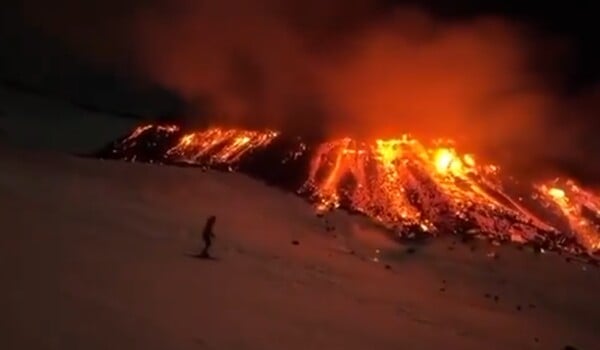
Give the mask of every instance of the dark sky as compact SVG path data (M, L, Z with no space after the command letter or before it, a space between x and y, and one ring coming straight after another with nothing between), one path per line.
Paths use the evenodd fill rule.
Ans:
M52 1L38 0L10 0L3 3L0 49L2 53L0 60L0 73L5 80L22 80L33 85L32 75L43 75L36 84L64 90L75 81L89 81L90 86L82 85L86 89L115 89L116 85L123 95L129 88L127 83L116 78L112 69L98 65L92 65L61 41L59 36L49 33L48 27L59 25L63 22L73 24L67 30L74 34L79 30L81 36L91 35L87 40L98 46L109 45L119 33L106 30L114 25L116 32L133 12L155 1L135 0L90 0L85 2L65 0ZM592 9L592 1L580 1L568 3L547 1L542 3L537 2L510 0L410 0L406 1L392 0L372 0L369 7L372 14L353 16L339 16L331 21L354 21L359 22L368 16L376 16L378 12L390 11L399 4L411 4L443 17L459 21L471 17L485 15L496 15L525 22L546 34L564 38L569 41L571 58L568 65L563 67L568 73L564 87L570 90L576 90L583 86L594 84L600 80L600 70L597 63L600 57L596 37L600 25ZM354 1L344 1L343 7L352 8ZM40 56L47 57L41 61ZM309 11L318 11L313 8Z
M80 14L81 7L76 1L62 0L51 2L41 0L27 1L10 0L1 4L0 19L0 83L6 86L67 100L92 108L129 115L144 115L157 116L177 112L181 103L177 97L159 86L149 84L116 72L111 66L93 62L77 48L71 46L60 33L53 31L62 21L75 25L66 29L73 33L80 32L88 37L84 41L100 44L111 41L111 37L97 38L94 34L96 24L102 22L111 23L122 15L120 6L116 2L105 8L99 0L96 5L89 1L89 10ZM97 19L87 22L94 9L94 5L105 9L97 12ZM77 18L82 18L78 24Z

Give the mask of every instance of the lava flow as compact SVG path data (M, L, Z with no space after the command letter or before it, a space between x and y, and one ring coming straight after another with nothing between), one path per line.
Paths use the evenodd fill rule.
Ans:
M593 256L600 251L600 198L570 180L557 179L541 183L524 185L504 175L498 165L480 164L473 154L460 154L450 140L425 144L408 135L393 139L363 142L348 138L307 145L299 139L286 139L278 132L270 130L254 131L235 129L211 128L197 132L185 133L177 126L140 126L124 139L114 143L99 156L138 161L194 165L244 171L254 175L289 171L304 172L300 174L301 182L291 184L297 192L310 200L319 212L340 208L359 212L400 235L409 237L416 234L434 235L448 233L476 235L493 240L535 244L541 248Z
M182 161L193 164L211 164L215 163L230 164L236 163L247 153L254 149L268 145L272 140L278 136L278 133L273 131L266 131L262 132L232 129L224 130L220 128L213 128L200 132L195 132L184 135L177 144L166 153L168 157L174 157Z

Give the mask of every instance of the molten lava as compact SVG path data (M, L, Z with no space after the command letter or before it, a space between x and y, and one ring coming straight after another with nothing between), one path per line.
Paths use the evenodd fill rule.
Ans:
M202 163L207 164L232 164L240 160L246 153L258 148L264 147L269 144L272 140L278 136L277 132L268 130L263 132L231 129L225 130L218 128L211 128L205 131L189 133L181 137L180 142L166 153L168 157L174 156L181 161L194 164Z
M560 180L556 180L551 183L538 185L537 188L542 195L543 200L547 201L548 207L552 207L560 212L568 222L569 227L578 239L580 244L592 252L600 251L600 239L598 227L600 223L600 198L576 185L572 180L565 181L561 189Z
M267 167L291 166L305 155L310 159L304 183L299 186L299 193L307 197L315 204L318 211L326 211L340 207L361 213L400 235L411 235L419 232L433 235L446 232L465 233L487 237L493 240L541 244L544 248L591 255L600 251L600 198L591 192L580 187L572 180L556 180L524 186L504 176L497 165L481 164L472 154L460 154L451 141L437 141L427 145L408 135L403 135L399 138L366 142L345 138L308 146L298 139L291 143L276 143L282 134L270 130L260 131L214 128L185 134L176 126L158 126L148 125L139 127L123 140L112 145L109 154L116 158L136 160L143 155L146 160L207 166L226 165L230 170L242 161L252 164L252 160L283 144L290 148L275 164L269 156ZM256 162L255 167L265 166L265 162Z

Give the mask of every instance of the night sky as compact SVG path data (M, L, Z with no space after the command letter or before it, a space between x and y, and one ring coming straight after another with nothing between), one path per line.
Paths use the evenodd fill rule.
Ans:
M272 115L263 124L287 127L306 128L322 118L330 120L332 125L355 124L366 130L375 124L356 118L338 120L335 115L369 110L368 106L349 103L347 110L339 107L339 101L355 101L357 94L331 84L332 77L346 77L348 72L337 72L321 82L321 66L339 60L360 73L365 66L345 57L359 56L353 44L372 28L386 22L381 37L397 30L415 42L410 44L418 52L431 36L440 38L442 48L445 38L468 37L486 26L476 22L478 18L500 19L501 34L484 37L478 45L493 50L495 38L507 39L506 49L497 56L507 55L506 62L484 65L481 71L507 69L509 75L517 72L512 61L515 50L527 58L527 74L534 72L537 79L522 78L506 83L507 89L528 90L520 96L542 95L553 102L544 106L558 113L540 123L537 119L521 129L544 129L531 138L531 144L518 139L508 141L502 146L535 149L532 145L562 137L556 130L566 120L572 121L574 132L555 144L568 144L567 150L532 151L531 157L564 164L574 172L593 178L600 173L595 170L585 175L573 165L595 156L597 147L595 123L600 79L599 57L595 35L599 28L590 1L573 3L545 2L541 4L509 0L477 1L473 0L421 1L364 0L350 1L226 1L229 6L208 6L225 24L231 14L231 23L222 29L209 22L213 14L204 14L197 4L220 2L144 0L68 1L14 0L2 5L0 35L0 80L4 86L58 97L88 108L112 112L121 117L162 118L224 114ZM233 64L201 67L208 47L227 41L234 42L224 59ZM210 75L216 70L228 70L236 79L225 91L212 91L212 81L222 83L223 78ZM318 57L313 64L305 64L302 58L285 55L298 48L288 43L297 39L302 41L302 54ZM307 71L320 73L317 82L301 80ZM207 31L203 40L185 37L189 30L193 33ZM282 62L295 60L302 62L285 63L273 71L260 65L268 62L275 66ZM521 102L516 104L511 101L507 110L521 115ZM255 39L259 49L245 53L246 43ZM300 33L288 36L272 34L280 29ZM325 93L312 95L313 87L322 85ZM250 124L246 116L226 120ZM491 85L502 73L498 77L486 77L485 86ZM303 113L318 116L312 119L297 117ZM510 129L505 134L518 134L520 129ZM224 56L219 51L213 59L220 61ZM492 128L497 130L495 121L489 121ZM503 35L506 28L514 33ZM396 12L412 14L396 16ZM466 121L458 116L457 123ZM532 110L528 103L524 111ZM166 51L176 52L165 56Z
M114 72L111 68L93 65L57 37L48 32L48 23L62 21L89 26L86 30L73 25L70 30L86 33L102 33L102 37L88 40L109 40L118 33L106 31L106 23L116 24L117 28L134 10L154 1L148 0L100 1L90 0L81 5L76 1L62 0L50 2L39 0L10 0L2 5L0 35L0 74L4 81L19 81L27 85L36 85L52 90L69 90L68 86L79 80L78 87L106 93L110 90L119 90L113 94L115 99L127 97L132 98L130 90L140 90L139 86L131 87L131 78ZM600 79L600 68L597 63L600 57L596 36L600 25L595 17L591 1L579 1L575 3L547 2L543 3L511 0L490 0L486 1L468 0L412 0L406 1L392 0L364 1L370 3L371 13L349 16L342 11L342 15L332 21L362 21L361 16L374 16L389 11L399 5L410 4L426 10L439 16L458 21L482 15L494 15L524 22L543 33L567 40L569 44L569 60L562 68L567 72L563 88L571 93L598 83ZM356 1L346 1L340 8L351 8ZM93 21L88 21L90 13L98 16ZM169 100L170 107L175 109L176 101ZM34 80L31 75L42 75ZM49 19L46 23L38 17ZM37 12L43 16L31 16ZM83 100L89 96L80 96ZM45 55L44 61L39 57ZM93 27L98 26L97 32Z

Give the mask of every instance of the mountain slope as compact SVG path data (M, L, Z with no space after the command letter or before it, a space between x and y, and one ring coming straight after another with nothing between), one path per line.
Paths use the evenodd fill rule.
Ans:
M600 281L598 269L550 255L538 255L508 247L492 247L482 242L456 243L450 237L422 245L402 246L360 218L336 212L326 219L335 230L326 230L325 220L315 217L311 207L300 199L240 175L179 168L81 159L56 154L1 148L0 153L3 169L0 173L0 275L4 288L0 289L0 343L4 349L122 348L169 349L358 349L513 348L517 349L560 348L568 344L591 349L599 342L596 327L600 312L596 297ZM198 248L199 233L207 215L217 215L215 261L196 260L187 255ZM487 256L492 250L498 254L498 260Z

